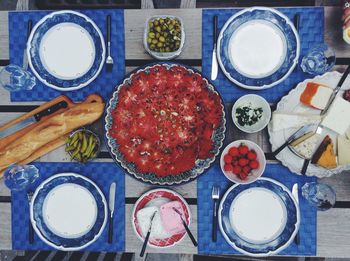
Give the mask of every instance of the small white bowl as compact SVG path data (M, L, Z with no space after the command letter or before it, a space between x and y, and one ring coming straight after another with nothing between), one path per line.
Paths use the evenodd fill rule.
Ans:
M169 60L179 56L182 51L185 41L185 33L183 20L180 17L172 15L154 15L147 19L146 22L144 32L144 37L143 42L145 50L153 57L160 60ZM160 18L166 19L164 18L176 19L180 21L181 25L181 41L179 49L173 52L157 52L150 50L147 41L149 30L149 22L153 20L159 19Z
M259 178L260 177L261 177L265 169L266 164L266 160L265 155L261 148L255 143L251 141L247 140L237 140L230 143L230 144L226 146L221 155L220 162L220 166L222 171L226 177L227 178L231 181L235 183L242 184L248 184L253 182ZM249 175L248 176L246 180L242 180L235 174L230 172L226 172L224 169L225 162L224 161L224 157L228 152L230 148L234 147L238 147L242 144L244 144L248 146L249 150L253 149L256 152L257 156L257 160L259 163L259 168L257 169L253 169Z
M253 94L249 94L241 97L235 102L233 106L231 115L234 123L237 127L239 129L244 132L249 133L254 133L260 131L266 127L270 120L271 116L271 109L269 103L262 97L258 95ZM261 107L263 110L262 114L262 118L256 123L250 126L249 125L243 126L240 125L237 120L236 114L236 110L239 106L240 107L245 105L249 105L253 108L257 108Z

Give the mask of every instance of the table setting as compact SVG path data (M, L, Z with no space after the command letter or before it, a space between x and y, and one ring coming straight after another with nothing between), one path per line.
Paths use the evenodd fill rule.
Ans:
M12 103L41 102L34 109L4 123L0 128L0 177L11 192L11 218L12 248L19 250L38 250L127 252L130 232L137 242L137 252L142 258L147 252L160 251L166 253L173 248L183 246L184 242L202 255L247 255L252 257L281 256L316 256L318 249L318 213L331 209L336 203L336 191L321 180L344 175L350 168L350 122L345 115L350 112L349 65L343 73L332 71L336 61L335 52L324 43L324 9L320 7L286 8L252 7L240 9L203 9L201 13L202 70L176 61L187 48L188 34L186 20L179 15L157 14L148 16L139 35L145 53L153 59L125 74L127 33L124 10L97 10L8 12L10 64L0 71L0 86L7 90ZM193 199L188 200L186 186L192 183L197 213L193 213ZM252 136L266 132L269 150ZM130 200L131 182L143 192ZM53 161L40 161L48 153L58 158ZM125 210L132 203L132 210Z

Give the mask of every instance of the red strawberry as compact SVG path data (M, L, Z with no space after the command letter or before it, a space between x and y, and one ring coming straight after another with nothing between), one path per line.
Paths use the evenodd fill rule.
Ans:
M250 173L251 169L249 166L244 166L243 169L243 173L248 174Z
M246 174L242 172L242 173L239 174L239 176L241 180L245 180L247 178L248 174Z
M256 160L254 160L250 162L249 165L252 169L256 169L259 168L259 162Z
M252 150L248 152L247 157L249 160L254 160L258 157L257 156L254 150Z
M244 166L248 165L249 164L249 160L245 159L246 158L241 158L240 160L239 158L238 164L243 167Z
M227 172L232 172L233 170L233 166L230 164L225 164L224 166L224 170Z
M238 160L233 160L232 163L233 167L234 166L238 165Z
M231 155L227 154L224 156L224 162L227 163L231 163L233 158L232 157Z
M239 154L244 155L246 155L249 151L249 150L248 146L244 145L242 145L238 148Z
M234 166L232 170L233 173L237 175L239 175L241 172L241 167L237 166Z
M237 147L233 147L229 149L229 154L234 157L237 156L238 156L239 152Z

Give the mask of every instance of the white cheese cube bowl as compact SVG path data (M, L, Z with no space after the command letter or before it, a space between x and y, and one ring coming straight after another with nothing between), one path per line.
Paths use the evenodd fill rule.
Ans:
M253 94L249 94L241 97L235 102L232 109L232 113L231 113L233 121L236 127L242 131L248 133L255 133L260 131L265 128L268 124L270 120L271 116L271 109L269 103L262 97L258 95ZM243 125L240 125L236 116L236 112L237 108L241 107L247 105L251 107L252 108L262 108L263 112L262 111L262 116L255 124L242 126Z
M260 146L253 142L248 140L236 140L227 145L223 151L220 158L220 166L222 171L226 177L226 178L235 183L242 184L248 184L253 182L263 175L266 165L266 160L265 155L263 151L260 147ZM256 159L259 163L259 168L255 169L252 170L245 180L240 179L240 177L234 173L225 171L224 168L225 163L224 160L224 156L229 152L230 148L234 147L238 147L242 144L248 146L249 150L254 150L256 153L257 157Z

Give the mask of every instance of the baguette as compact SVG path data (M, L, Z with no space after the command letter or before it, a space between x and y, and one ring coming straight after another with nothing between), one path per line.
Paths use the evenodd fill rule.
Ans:
M15 163L23 161L31 156L36 151L42 147L79 127L92 123L102 116L104 108L104 103L94 102L96 103L81 103L61 113L55 115L38 124L32 129L16 140L1 149L0 154L0 171Z

